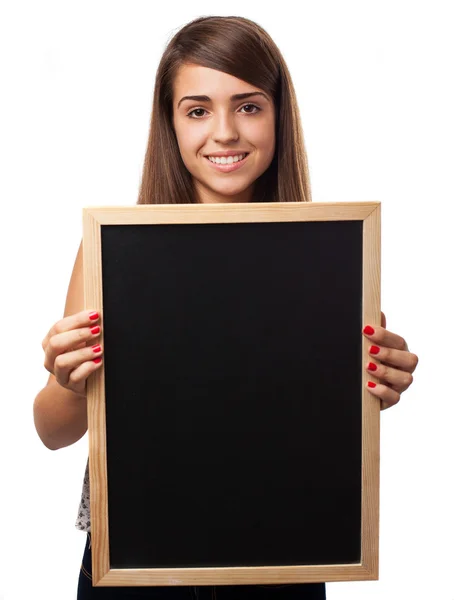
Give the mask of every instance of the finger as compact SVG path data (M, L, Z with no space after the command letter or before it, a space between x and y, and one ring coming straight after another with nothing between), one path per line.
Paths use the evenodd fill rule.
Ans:
M80 367L84 363L102 357L102 347L98 344L95 345L78 350L61 354L56 357L54 367L54 374L59 384L66 387L72 376L72 372Z
M397 369L384 364L370 362L366 368L367 371L379 380L379 383L387 384L400 394L408 388L413 383L413 376L408 372Z
M381 410L384 410L398 403L400 399L400 394L394 390L383 384L368 381L367 386L368 391L373 395L379 398L381 402Z
M101 358L96 358L96 359L87 361L83 363L78 367L72 371L71 371L67 386L65 386L69 388L73 391L77 393L85 395L86 387L86 381L88 377L102 366L103 362Z
M399 350L387 347L382 347L374 344L369 347L369 355L380 362L389 366L395 367L401 370L409 373L413 373L418 363L418 356L407 351Z
M57 334L80 328L84 327L91 326L99 321L99 311L85 310L70 316L65 317L54 324L45 337L42 342L43 349L45 350L49 342L50 338Z
M366 325L363 330L363 334L369 339L379 345L397 349L399 350L408 351L408 346L404 338L380 326L374 326Z
M101 329L99 325L91 327L85 327L57 334L51 337L48 342L45 352L45 357L44 366L49 372L54 373L54 367L57 357L74 350L78 347L90 345L100 335Z

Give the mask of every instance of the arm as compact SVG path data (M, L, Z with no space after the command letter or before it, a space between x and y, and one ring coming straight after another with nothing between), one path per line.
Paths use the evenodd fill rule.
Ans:
M47 448L54 450L68 446L81 439L87 430L87 402L85 390L86 377L101 365L93 363L90 343L95 336L90 332L90 326L98 322L90 320L89 311L83 311L84 297L83 274L83 256L81 243L75 262L67 294L64 316L49 332L43 342L46 358L45 366L51 373L46 386L37 395L34 402L34 422L38 435ZM77 366L74 361L69 365L70 357L74 357L79 366L78 371L84 370L82 379L77 382L70 381L71 371L75 372ZM74 342L74 336L78 336L76 346ZM65 387L58 382L57 379L65 383Z
M83 437L87 430L87 406L86 399L59 385L51 374L48 384L37 395L34 404L34 419L35 427L41 440L48 449L55 450L71 445Z

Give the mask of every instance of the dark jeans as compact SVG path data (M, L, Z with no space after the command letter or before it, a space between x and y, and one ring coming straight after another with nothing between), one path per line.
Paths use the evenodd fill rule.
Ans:
M90 533L88 534L80 572L77 600L91 600L100 599L124 600L140 598L145 598L151 600L326 600L325 583L315 584L252 585L214 586L177 586L155 587L92 587L92 562Z

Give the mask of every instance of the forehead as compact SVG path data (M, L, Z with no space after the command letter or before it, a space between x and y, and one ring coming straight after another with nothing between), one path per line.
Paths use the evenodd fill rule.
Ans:
M235 93L256 91L259 89L244 81L224 72L197 65L190 64L181 66L178 70L174 82L174 99L177 103L182 95L207 95L214 100L229 96Z

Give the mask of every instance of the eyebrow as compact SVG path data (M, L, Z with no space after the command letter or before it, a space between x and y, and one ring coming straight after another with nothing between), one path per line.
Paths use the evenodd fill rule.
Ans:
M243 93L239 94L235 94L230 97L231 102L238 100L242 100L254 96L258 95L262 96L267 100L269 100L268 96L262 92L256 91L257 92ZM179 100L178 107L179 108L181 103L185 100L190 100L200 102L209 102L212 100L208 96L204 95L194 95L190 96L185 96Z

